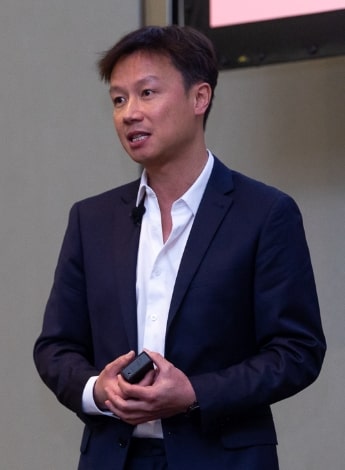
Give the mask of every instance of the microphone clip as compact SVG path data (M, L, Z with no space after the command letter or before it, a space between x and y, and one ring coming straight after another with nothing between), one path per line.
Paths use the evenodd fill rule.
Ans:
M146 210L144 205L144 201L141 201L139 205L133 208L130 214L130 216L135 226L141 226L142 219L144 214Z

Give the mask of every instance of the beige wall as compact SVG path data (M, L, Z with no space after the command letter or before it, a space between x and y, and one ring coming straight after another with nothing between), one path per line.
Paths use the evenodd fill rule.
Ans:
M2 377L0 388L0 442L1 468L10 470L73 469L77 462L81 425L73 415L62 407L40 381L32 363L32 345L39 330L70 205L76 200L107 189L137 176L137 168L131 164L115 138L111 120L111 107L105 86L99 83L94 64L100 52L107 48L124 33L140 25L140 0L97 0L81 0L53 2L49 0L2 0L0 20L0 218L0 336L0 369ZM315 269L329 350L324 369L318 382L305 392L274 407L280 440L279 452L282 470L342 470L344 459L345 413L344 396L344 271L345 171L344 92L345 60L337 58L222 73L207 132L209 147L232 167L285 189L297 199L303 211Z
M171 2L167 0L143 0L143 20L144 24L149 25L164 25L169 23L171 18L170 14L170 10Z

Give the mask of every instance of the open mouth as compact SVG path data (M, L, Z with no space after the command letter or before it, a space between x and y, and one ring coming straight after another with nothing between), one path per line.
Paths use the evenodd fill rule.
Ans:
M148 136L146 135L137 135L139 136L132 137L130 140L133 142L137 142L143 140Z
M133 133L128 136L128 140L133 143L136 143L144 140L150 135L147 133Z

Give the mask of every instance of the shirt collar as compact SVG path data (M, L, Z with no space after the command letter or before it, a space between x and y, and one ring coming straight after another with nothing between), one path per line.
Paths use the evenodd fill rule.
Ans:
M207 150L208 154L208 158L206 164L203 169L201 173L193 184L179 199L179 201L184 201L195 215L199 206L202 197L206 187L213 168L214 161L214 157L211 152ZM141 178L138 192L136 204L138 207L145 196L147 191L152 191L148 184L147 179L147 174L144 168Z

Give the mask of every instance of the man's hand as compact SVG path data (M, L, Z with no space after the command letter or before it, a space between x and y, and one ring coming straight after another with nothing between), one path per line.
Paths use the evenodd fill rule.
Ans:
M102 410L107 410L108 408L106 402L108 400L112 397L116 395L121 396L122 393L118 386L118 381L117 377L123 367L124 367L132 361L135 356L134 350L124 355L119 357L115 360L107 365L100 374L95 384L93 394L94 392L94 400L98 408ZM122 398L126 398L123 395Z
M159 354L148 351L147 352L154 362L156 367L155 371L150 371L139 384L129 384L119 375L115 379L114 374L119 373L120 369L132 359L135 355L127 355L123 356L107 366L101 375L103 374L101 384L106 383L102 397L106 396L102 406L104 406L121 419L130 424L135 425L157 419L166 418L186 411L188 407L196 400L195 392L187 376Z

